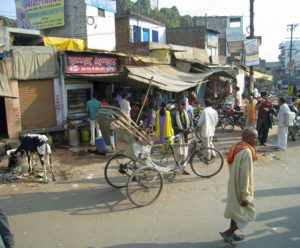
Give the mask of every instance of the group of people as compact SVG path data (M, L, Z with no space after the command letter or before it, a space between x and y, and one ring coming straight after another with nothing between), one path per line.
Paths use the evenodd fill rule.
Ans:
M166 109L166 103L164 102L161 103L161 108L156 113L156 133L160 140L160 143L163 144L162 152L166 152L166 144L165 137L169 137L174 135L174 134L179 136L178 145L179 143L179 151L180 159L183 160L187 156L188 152L188 146L181 145L183 144L189 143L189 137L192 131L193 123L193 113L188 111L188 106L187 102L184 98L183 100L177 102L176 107L176 111L171 115L170 111ZM210 100L206 98L205 103L205 107L201 113L197 123L197 127L201 129L201 134L202 140L205 146L209 147L213 147L213 142L212 142L215 131L215 128L218 122L218 114L216 110L212 108L212 104ZM185 169L183 174L189 174ZM187 164L183 164L184 168Z

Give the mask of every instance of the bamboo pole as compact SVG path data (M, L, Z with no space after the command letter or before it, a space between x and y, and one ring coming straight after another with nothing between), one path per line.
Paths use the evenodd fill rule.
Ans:
M146 97L145 97L143 102L138 116L136 120L136 123L138 123L139 119L145 105L146 101L146 100L148 97L152 83L153 79L153 76L152 76L149 82L148 91L147 89Z

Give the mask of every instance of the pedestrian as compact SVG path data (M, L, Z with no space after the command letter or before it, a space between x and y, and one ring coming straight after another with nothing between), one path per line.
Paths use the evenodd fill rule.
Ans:
M290 109L286 102L285 104L285 99L281 97L281 98L278 99L279 108L278 115L278 123L277 138L277 142L275 148L275 150L279 151L283 151L286 150L287 146L288 133L288 129L290 120Z
M235 110L240 111L242 110L242 93L239 87L235 87Z
M178 142L179 146L180 161L184 160L188 154L188 147L187 143L189 143L189 137L188 137L191 132L191 129L192 121L187 113L185 109L186 101L184 100L180 100L182 101L177 102L177 111L176 111L172 121L175 134L178 134L179 136ZM187 163L186 161L183 165L183 174L188 175L190 173L185 170Z
M123 94L122 98L123 96L123 98L120 103L120 106L121 110L128 118L129 119L131 118L130 114L131 108L129 100L128 102L129 96L129 94Z
M253 95L255 99L259 99L260 95L259 91L255 85L255 88L253 90Z
M131 119L135 121L136 123L137 119L138 115L139 115L140 109L138 105L139 105L139 102L134 102L131 107L130 113Z
M230 107L228 108L233 109L235 104L235 98L234 98L232 93L228 92L224 102L224 108L226 107Z
M269 130L272 125L271 114L272 103L268 98L267 92L261 92L261 97L262 99L257 102L256 107L257 112L258 111L257 124L258 138L261 146L267 146L266 141L267 143L268 134Z
M201 113L197 124L198 128L200 128L201 132L201 136L203 143L205 147L210 147L214 148L213 142L213 138L215 133L215 128L218 122L218 114L216 110L212 108L212 104L211 100L207 99L205 99L205 107Z
M99 100L97 99L98 97L96 93L97 92L93 92L92 97L92 99L87 102L87 111L89 116L90 128L91 137L90 138L90 144L94 146L95 144L95 131L97 137L101 137L102 135L100 130L99 125L96 119L97 112L101 109L101 104Z
M11 231L7 216L5 214L1 208L0 209L0 247L3 248L13 248L14 246L14 236Z
M257 142L258 134L254 128L245 128L242 132L242 141L238 142L237 144L233 145L228 155L227 160L229 168L229 176L227 192L227 202L224 214L224 217L230 219L230 227L226 230L220 233L225 242L231 244L235 241L239 241L244 239L243 235L234 234L237 230L244 231L248 223L254 220L256 215L255 211L253 189L253 162L258 159L254 146Z
M193 107L194 107L197 100L197 98L193 88L191 89L189 89L188 92L188 96L189 104Z
M243 109L245 120L245 126L247 127L251 127L256 128L257 119L257 115L256 106L257 102L255 98L254 98L252 94L250 94L248 98L248 102L245 102L244 107L244 111Z
M163 145L162 150L163 153L167 153L167 148L165 138L166 137L174 136L174 131L172 125L171 115L169 111L165 109L167 105L166 102L162 102L161 104L161 108L160 110L156 112L156 133L157 135L160 139L160 144L162 144Z

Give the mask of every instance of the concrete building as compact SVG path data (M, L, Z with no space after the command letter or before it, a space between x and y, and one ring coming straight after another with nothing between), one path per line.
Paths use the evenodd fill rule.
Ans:
M219 32L219 55L228 57L233 56L239 56L243 48L244 35L243 32L243 16L206 16L204 17L196 17L196 23L195 21L196 26L205 26L207 29L216 30Z
M294 76L300 74L300 40L293 40L292 49L290 49L290 41L281 42L279 46L280 54L278 57L282 69L284 69L286 75Z
M26 27L26 23L21 22L17 11L17 23L18 27L37 29L41 29L43 34L47 36L51 36L69 38L76 38L85 40L88 49L102 50L115 51L116 47L115 30L115 6L108 5L116 2L114 1L107 2L101 1L75 0L64 0L64 4L59 8L54 9L50 4L47 5L46 1L37 3L44 6L42 11L47 8L48 12L45 13L46 16L41 16L42 12L40 14L40 22L43 22L43 18L50 19L50 11L62 11L60 19L49 21L49 28L45 25L38 28L39 26ZM56 26L53 22L58 23Z

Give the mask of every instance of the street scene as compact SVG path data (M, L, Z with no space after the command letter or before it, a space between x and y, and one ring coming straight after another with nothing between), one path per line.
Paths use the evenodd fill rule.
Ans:
M299 219L300 197L300 152L300 71L299 14L293 10L285 11L281 4L275 2L272 13L266 13L268 4L251 0L241 1L237 7L235 1L187 1L143 0L69 0L35 1L8 0L0 3L0 248L50 248L54 247L121 248L271 247L277 248L300 247L300 226Z

